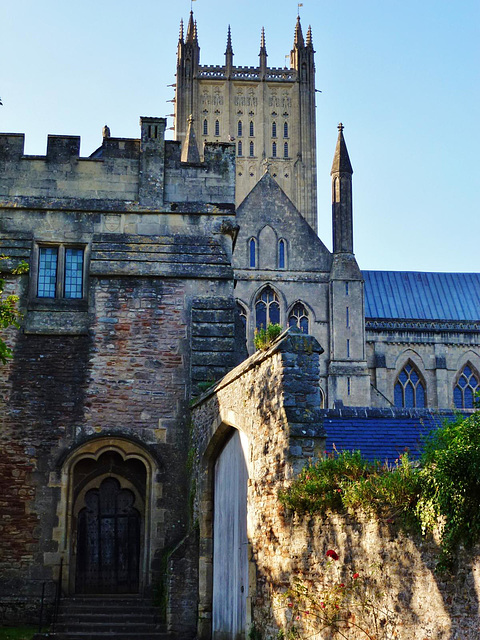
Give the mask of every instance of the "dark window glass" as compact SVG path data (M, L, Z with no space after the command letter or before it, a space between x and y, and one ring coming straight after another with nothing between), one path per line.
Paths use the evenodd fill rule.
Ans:
M286 121L284 124L284 137L287 138L288 136L288 124Z
M286 141L284 144L284 158L288 158L288 144Z
M279 248L278 265L280 269L284 269L285 267L285 242L282 238L279 242Z
M57 268L58 260L58 247L39 247L39 261L38 280L37 297L54 298L56 294Z
M249 128L249 134L252 138L254 135L254 125L253 121L250 121Z
M215 123L215 136L219 136L220 134L220 125L219 120L216 120Z
M242 336L246 342L247 332L247 312L244 306L238 302L237 301L236 306L237 312L240 318L242 324L243 330L243 334Z
M207 119L204 119L203 124L203 135L208 135L208 124Z
M272 125L272 137L277 137L277 127L276 122L273 122Z
M277 157L277 147L276 142L273 142L272 145L272 157Z
M308 334L309 332L309 324L308 313L306 308L301 302L296 303L289 314L288 321L289 326L295 326L299 328L303 333Z
M250 157L253 157L254 155L254 144L251 140L249 147L249 153Z
M251 268L255 268L256 264L256 243L255 239L252 238L249 243L249 264Z
M65 275L64 292L65 298L82 298L83 292L83 249L77 248L66 248L65 253Z
M424 408L426 405L426 400L425 385L418 372L410 362L401 370L394 388L394 402L396 407L417 408Z
M243 152L242 141L239 141L238 144L238 156L242 156Z
M257 297L255 306L256 316L256 328L266 328L268 324L280 323L280 307L277 295L271 287L267 285L260 293Z
M459 377L456 385L454 389L454 405L458 408L474 408L474 404L475 392L480 391L479 386L479 381L477 376L473 371L470 365L467 364L463 369Z
M243 134L243 130L242 121L238 121L237 128L237 134L240 138Z

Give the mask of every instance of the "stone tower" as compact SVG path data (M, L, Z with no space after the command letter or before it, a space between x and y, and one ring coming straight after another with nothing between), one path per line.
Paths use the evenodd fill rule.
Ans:
M268 170L313 229L317 231L316 136L315 121L315 67L311 28L304 39L299 16L296 23L293 47L290 56L290 68L267 67L267 53L264 30L262 28L258 67L238 67L233 65L233 51L230 27L228 31L224 65L212 66L200 66L200 51L196 23L191 11L185 37L182 22L178 42L175 106L175 138L183 143L186 135L189 117L193 115L196 134L201 148L205 142L235 141L237 157L236 200L237 207Z
M339 132L331 171L332 181L332 203L333 259L329 278L330 318L330 359L328 371L328 395L330 399L341 399L344 404L352 406L367 406L370 401L370 380L367 367L366 356L364 296L364 281L353 252L353 231L352 168L343 134L343 124L338 125Z

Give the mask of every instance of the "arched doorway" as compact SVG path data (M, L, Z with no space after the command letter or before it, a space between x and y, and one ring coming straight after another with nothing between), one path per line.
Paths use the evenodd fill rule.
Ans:
M136 495L131 489L121 487L120 481L113 477L106 477L101 482L99 487L89 489L85 494L84 505L77 514L76 593L137 593L139 588L140 535L142 520L141 512L135 507Z
M216 460L214 471L214 495L213 506L214 510L213 531L213 588L212 611L212 632L213 640L238 640L246 638L248 583L247 495L248 470L240 432L235 430Z

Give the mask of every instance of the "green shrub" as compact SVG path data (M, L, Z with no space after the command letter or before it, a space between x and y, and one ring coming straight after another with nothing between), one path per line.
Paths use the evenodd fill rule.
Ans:
M255 330L254 341L254 345L256 350L267 350L271 344L275 341L282 332L282 326L279 324L268 324L267 328L260 327L260 328Z

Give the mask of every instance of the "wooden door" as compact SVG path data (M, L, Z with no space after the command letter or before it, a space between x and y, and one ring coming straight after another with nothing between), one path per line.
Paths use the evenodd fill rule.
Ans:
M135 593L139 591L140 524L140 514L134 506L135 497L132 491L120 488L120 483L114 478L108 478L103 481L98 489L92 489L87 492L85 498L85 506L78 514L77 540L76 593Z
M246 607L248 591L248 550L247 527L247 487L248 473L239 432L237 430L224 448L215 464L214 505L213 568L213 615L212 628L214 640L244 640L246 636Z

